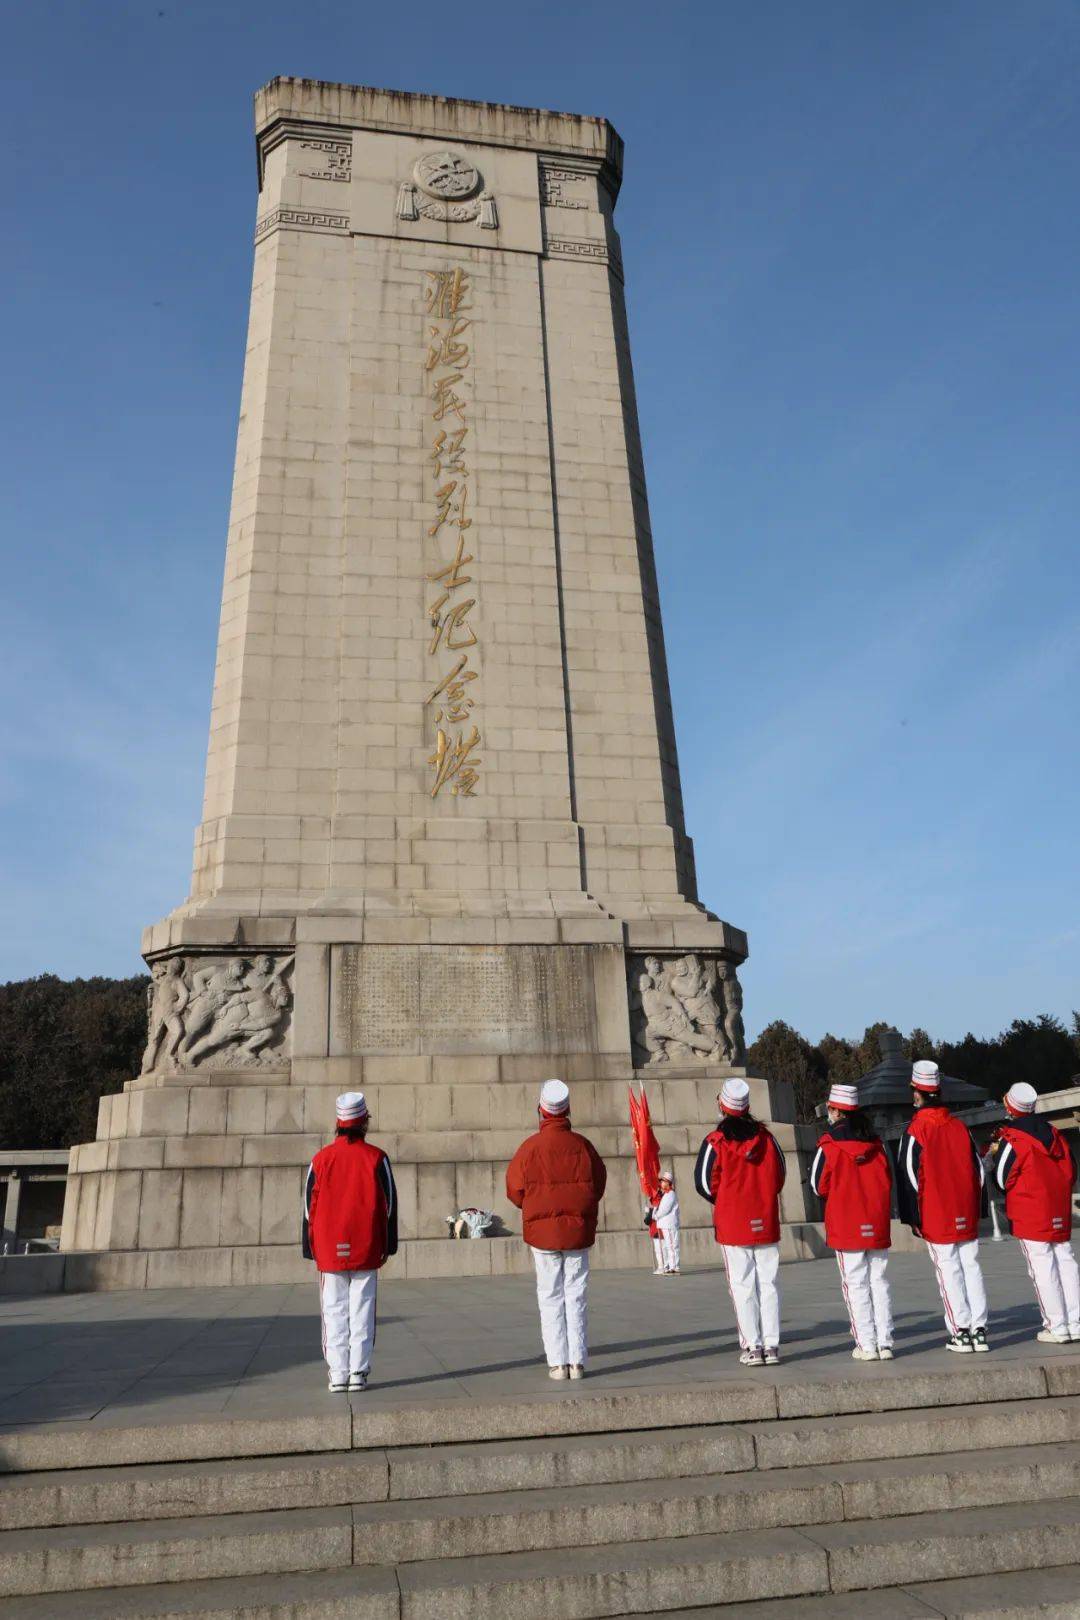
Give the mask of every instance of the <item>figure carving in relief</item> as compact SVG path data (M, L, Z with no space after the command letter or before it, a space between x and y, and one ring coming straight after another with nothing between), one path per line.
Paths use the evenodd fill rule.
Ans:
M160 1054L167 1060L174 1060L185 1032L182 1015L189 1002L189 989L184 980L184 960L172 958L153 966L150 984L147 989L148 1037L140 1071L145 1073L153 1070Z
M674 964L670 981L672 990L701 1034L710 1038L714 1050L722 1046L721 1024L722 1012L714 993L717 987L717 964L715 960L704 963L694 954L687 954Z
M719 964L720 986L724 1004L724 1037L727 1061L736 1066L744 1066L746 1061L745 1034L742 1014L743 993L734 963L722 960Z
M189 1030L180 1054L193 1064L210 1053L230 1048L229 1057L241 1063L258 1060L259 1055L274 1039L292 997L282 978L292 959L284 958L275 965L273 958L263 954L251 964L239 959L226 964L225 968L202 970L193 976L194 983L202 987L207 1003L200 1013L203 1029L209 1013L209 1029L197 1037Z
M191 999L184 1025L184 1038L177 1053L180 1058L195 1058L193 1048L209 1036L215 1025L224 1015L242 982L246 964L238 957L210 967L195 970L191 976Z
M692 999L698 1002L703 995L709 1000L706 979L694 957L686 958L675 964L676 973L670 975L658 957L645 957L644 971L639 977L636 990L644 1021L638 1040L648 1054L649 1063L684 1060L696 1053L715 1060L721 1057L715 1026L711 1030L696 1028L694 1017L675 989L676 982L690 989ZM688 968L686 963L694 963L694 968Z
M251 960L235 957L193 968L177 957L153 964L148 993L148 1039L142 1062L142 1071L193 1067L212 1053L225 1067L244 1066L272 1058L277 1045L286 1032L293 998L286 977L294 959L263 954Z

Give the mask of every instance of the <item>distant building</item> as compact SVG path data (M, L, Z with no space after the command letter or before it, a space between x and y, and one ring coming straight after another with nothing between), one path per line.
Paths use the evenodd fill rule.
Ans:
M57 1248L67 1180L69 1150L0 1150L0 1208L3 1212L3 1226L0 1253L11 1255L25 1252L28 1244L32 1249Z

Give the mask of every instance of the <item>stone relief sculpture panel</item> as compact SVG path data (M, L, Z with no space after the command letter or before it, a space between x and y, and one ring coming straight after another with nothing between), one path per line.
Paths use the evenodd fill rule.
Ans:
M282 1062L286 1056L292 1016L291 955L262 954L251 957L196 958L171 957L152 965L148 999L148 1038L140 1072L194 1068L205 1062L230 1068Z
M745 1040L742 1016L742 991L734 964L724 959L691 953L673 957L647 955L630 960L630 1005L635 1058L649 1065L665 1063L712 1062L742 1066L745 1062Z

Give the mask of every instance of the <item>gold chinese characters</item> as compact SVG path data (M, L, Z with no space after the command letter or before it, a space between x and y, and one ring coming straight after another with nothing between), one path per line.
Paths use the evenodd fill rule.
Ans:
M424 703L435 707L433 721L436 729L434 750L428 762L433 771L432 798L447 784L452 795L474 796L478 781L480 733L473 717L479 671L469 665L479 639L469 617L478 604L474 576L467 571L476 554L466 549L466 534L472 527L469 468L467 463L470 345L464 338L473 323L463 312L471 309L469 278L460 268L428 272L424 291L428 342L424 364L432 432L429 460L433 478L430 517L425 523L427 538L453 549L444 565L424 574L433 591L426 608L431 630L428 654L439 659L444 672Z

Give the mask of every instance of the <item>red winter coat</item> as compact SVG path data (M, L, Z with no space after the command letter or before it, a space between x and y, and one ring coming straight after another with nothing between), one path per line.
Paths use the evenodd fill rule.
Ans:
M996 1154L995 1177L1005 1194L1006 1212L1014 1237L1041 1242L1060 1242L1069 1240L1072 1227L1072 1192L1076 1171L1068 1145L1061 1133L1044 1119L1025 1120L1001 1126L996 1134L1001 1144Z
M735 1246L756 1246L780 1242L779 1198L786 1172L783 1155L776 1141L764 1126L759 1124L751 1137L731 1140L718 1129L707 1136L700 1147L695 1172L695 1184L699 1193L713 1205L714 1232L717 1243Z
M863 1140L847 1134L842 1122L826 1131L820 1139L811 1171L811 1188L824 1204L826 1242L835 1250L887 1250L891 1243L890 1221L892 1182L887 1156L880 1139Z
M897 1189L900 1218L928 1242L947 1244L976 1240L982 1200L982 1166L974 1140L965 1125L941 1105L920 1107L899 1140Z
M544 1250L569 1251L591 1248L595 1238L599 1203L606 1188L606 1168L597 1151L585 1137L573 1131L567 1118L542 1118L539 1131L525 1140L514 1155L506 1174L507 1199L523 1212L523 1238L529 1246Z
M315 1155L309 1168L304 1192L303 1253L314 1261L320 1271L378 1270L397 1249L397 1199L390 1163L384 1151L360 1139L342 1135Z

